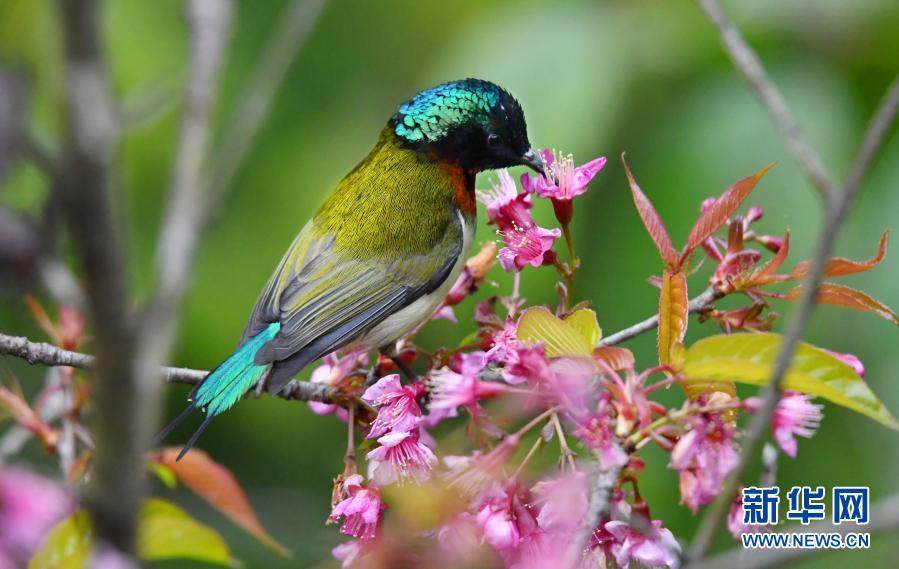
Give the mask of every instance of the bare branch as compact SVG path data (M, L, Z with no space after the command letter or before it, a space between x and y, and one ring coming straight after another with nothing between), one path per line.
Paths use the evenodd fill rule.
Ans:
M618 344L633 338L648 331L656 329L660 315L656 314L629 327L605 337L599 342L599 346L610 346ZM689 313L698 313L707 311L710 304L724 296L715 286L710 286L699 295L689 301L688 306Z
M100 44L98 0L69 0L59 4L65 51L65 106L67 122L67 135L60 159L59 191L62 207L85 278L89 316L98 348L92 419L97 442L92 480L86 492L86 504L91 512L98 542L131 555L135 547L136 512L144 490L141 438L142 415L134 359L134 331L130 321L127 281L120 229L112 200L110 164L119 136L115 105L110 92Z
M592 535L602 520L610 517L611 499L612 493L620 475L621 468L603 469L597 460L597 467L591 483L589 504L583 519L569 547L567 561L564 567L576 568L580 566L584 553L587 549Z
M293 61L318 20L327 0L293 0L279 19L280 24L267 46L248 83L247 89L239 100L232 114L233 119L225 128L221 137L222 146L216 157L217 170L213 183L213 192L220 195L230 186L270 108L276 92Z
M751 549L735 548L691 565L695 569L711 569L737 567L741 569L765 569L795 562L806 557L828 553L827 549L797 548L765 549ZM873 505L870 514L871 523L862 530L868 533L889 532L899 530L899 494L895 494ZM827 521L822 521L805 526L797 525L783 531L810 533L834 532L844 535L850 532L857 532L860 528L851 524L834 525Z
M739 480L752 458L760 440L766 431L772 413L779 399L785 374L790 364L796 347L801 338L808 320L816 304L818 288L823 278L825 267L850 206L885 139L887 132L895 120L899 107L899 76L896 77L885 94L864 135L849 175L840 190L831 196L827 203L827 210L812 259L812 265L800 298L791 313L784 336L784 340L773 369L771 381L762 392L762 404L753 417L742 443L743 447L738 465L726 479L719 497L710 507L697 530L689 559L698 560L703 557L720 527L739 484Z
M200 239L201 227L209 206L209 144L216 92L226 44L230 34L233 9L231 0L189 0L186 4L186 17L191 30L189 74L185 92L181 126L165 217L158 237L156 255L157 289L140 321L139 336L138 366L145 396L143 404L156 429L162 384L158 380L159 368L168 357L175 335L179 307L190 281L191 271Z
M92 355L65 350L47 343L31 342L28 338L8 335L0 333L0 355L19 358L33 365L56 366L69 366L87 370L96 368L96 358ZM292 380L277 396L284 399L304 401L317 401L327 403L344 404L346 398L340 396L338 392L329 386L302 381ZM165 382L192 385L196 384L206 377L208 371L176 367L160 367L160 374Z
M826 170L818 154L806 140L796 120L779 91L767 75L756 53L746 42L736 27L727 17L717 0L698 0L698 2L720 34L724 47L738 71L742 74L787 140L789 148L816 189L827 199L836 193L837 185Z

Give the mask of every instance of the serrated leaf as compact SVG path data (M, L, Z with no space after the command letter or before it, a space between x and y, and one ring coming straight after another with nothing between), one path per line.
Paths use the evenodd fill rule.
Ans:
M155 498L144 500L140 513L138 529L138 552L141 559L155 561L174 559L188 559L222 565L232 565L232 559L227 545L218 533L193 519L183 510L171 502Z
M263 527L245 494L237 481L227 468L211 459L208 454L198 449L194 449L180 460L176 460L181 450L180 447L165 448L154 456L154 461L171 472L176 478L218 510L229 519L249 533L279 556L285 557L291 555L290 551L276 541Z
M770 381L773 367L782 343L782 337L776 334L764 333L747 334L716 335L699 341L687 349L683 371L686 378L685 385L698 382L719 381L733 381L757 385L765 385ZM873 393L865 382L851 367L824 351L809 344L800 342L797 348L790 367L784 379L783 388L822 397L838 405L851 409L867 416L890 428L899 430L899 423Z
M660 217L647 197L636 182L622 154L621 158L628 180L636 208L643 223L667 267L672 270L679 260L671 239Z
M823 283L819 286L817 303L839 306L861 311L873 313L895 324L899 324L899 317L890 307L871 297L862 291L846 286L833 283ZM789 300L795 300L801 296L804 284L791 288L784 297Z
M889 238L889 230L883 232L879 242L877 251L873 257L866 261L855 261L845 258L838 257L829 259L825 267L825 276L840 276L863 272L871 269L879 264L883 259L887 249ZM792 279L798 279L804 277L809 273L811 266L811 261L802 261L794 269L791 275Z
M596 346L602 338L602 331L599 325L595 311L587 308L580 308L571 313L564 318L564 321L574 327L587 341L591 346Z
M680 271L672 273L665 270L663 274L659 304L658 347L659 361L663 364L671 364L676 362L673 356L676 346L682 343L686 332L689 314L688 309L687 283L685 274Z
M557 317L545 307L531 307L526 310L519 319L517 335L519 341L526 343L543 343L548 357L577 356L583 356L590 357L593 347L589 342L575 327Z
M188 559L222 565L232 565L232 560L228 547L218 533L193 519L179 507L164 500L152 498L143 502L138 523L138 554L141 559L151 561L174 559ZM48 533L40 547L28 564L28 569L84 569L90 556L93 539L91 522L87 511L81 510L61 521Z
M681 264L694 249L700 245L710 236L729 218L752 191L758 182L775 163L771 163L755 174L737 181L718 197L713 205L700 214L690 233L680 259Z

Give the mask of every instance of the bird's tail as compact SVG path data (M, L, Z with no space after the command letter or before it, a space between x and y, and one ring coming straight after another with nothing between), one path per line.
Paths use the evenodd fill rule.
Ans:
M193 434L176 459L179 460L187 453L214 417L229 409L250 389L260 380L265 372L270 368L270 364L256 365L253 360L260 348L275 336L280 329L280 324L276 322L269 325L242 345L226 360L211 372L193 389L188 397L189 406L159 433L157 440L162 440L195 409L201 409L207 414L201 425Z

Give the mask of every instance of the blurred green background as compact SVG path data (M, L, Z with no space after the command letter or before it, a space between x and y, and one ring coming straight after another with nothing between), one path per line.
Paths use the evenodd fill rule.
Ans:
M662 0L592 2L480 1L437 2L336 0L331 2L280 90L270 115L201 249L193 287L186 301L173 365L209 369L231 352L258 292L290 241L335 183L366 153L397 103L438 82L469 76L491 79L509 89L524 105L533 144L572 151L578 163L604 153L610 162L576 206L573 232L584 266L577 285L577 299L592 299L603 329L612 332L654 312L658 292L644 281L661 266L633 208L618 156L625 151L637 179L663 217L676 244L682 244L702 200L772 161L779 160L748 202L764 206L766 217L755 227L770 234L792 231L791 263L807 257L819 227L822 206L769 119L723 53L717 35L693 2ZM725 6L761 57L832 173L844 176L869 115L899 66L899 5L895 0L753 1ZM198 517L221 531L248 567L312 566L329 562L329 549L340 539L335 527L325 528L332 477L340 471L344 428L335 418L311 415L304 404L266 397L247 400L214 423L199 445L234 472L274 536L294 550L293 560L279 560L183 490L175 497ZM186 29L179 1L108 1L102 22L116 90L127 104L169 98L173 101L129 131L120 153L120 203L127 220L134 288L146 290L179 119L178 103L186 65ZM819 435L801 442L797 460L781 460L779 485L870 485L875 500L899 489L899 436L859 415L828 405ZM0 64L26 73L31 93L28 119L31 130L50 145L58 142L62 81L56 5L48 0L1 0L0 5ZM857 354L866 365L868 382L895 414L899 412L899 334L894 326L873 316L827 306L815 314L806 339L821 346ZM892 136L844 228L837 252L855 258L870 258L882 230L894 227L899 205L899 137ZM240 1L218 108L219 125L227 119L279 17L284 1ZM665 455L650 451L641 489L654 514L683 539L690 536L697 520L677 500L676 473L664 467ZM2 204L35 212L47 194L47 179L32 165L20 164L0 189ZM871 551L834 553L804 563L806 567L841 567L854 560L876 567L894 563L899 544L895 536L875 535ZM899 254L893 249L878 269L846 281L899 308ZM16 293L6 291L0 309L3 332L40 337ZM430 349L471 331L464 323L473 303L456 309L464 324L432 323L419 340ZM523 292L530 302L551 302L553 271L526 271ZM655 364L654 339L650 333L630 343L642 368ZM4 360L26 386L39 383L40 370ZM478 298L508 289L509 279L496 268ZM167 387L169 417L183 405L186 387ZM26 459L53 472L52 461L32 445ZM718 330L709 324L690 327L688 342ZM693 293L702 289L708 265L690 280ZM538 205L539 222L551 225L551 208ZM194 424L179 429L171 440L183 441ZM495 237L482 223L477 243ZM490 176L481 175L477 187L489 188Z

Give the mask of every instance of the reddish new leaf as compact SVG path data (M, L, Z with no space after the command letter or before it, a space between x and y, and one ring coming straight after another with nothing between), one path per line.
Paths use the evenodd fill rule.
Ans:
M661 219L650 201L637 184L622 154L621 158L630 186L634 202L642 221L667 267L672 270L677 269L677 254L670 237Z
M672 353L683 341L687 329L688 315L687 283L685 274L680 271L673 273L666 271L663 275L659 306L658 347L660 364L672 364L677 362Z
M702 212L690 232L687 243L681 255L680 262L682 263L690 253L710 236L731 216L750 193L762 177L775 163L771 163L755 174L738 181L722 193L712 206Z
M605 363L612 369L616 371L620 371L634 368L635 360L633 353L629 349L615 346L605 346L594 349L593 356L596 360L601 360Z
M47 449L54 449L59 440L59 432L44 422L37 412L27 402L17 384L14 384L12 390L0 384L0 411L5 411L17 422L19 426L31 432L42 442Z
M819 303L845 307L861 311L871 312L895 324L899 324L899 316L889 307L859 290L842 285L831 283L822 283L819 288L818 299ZM800 285L790 289L784 297L789 300L796 300L801 294L804 286Z
M848 259L839 257L828 260L825 270L825 275L830 276L840 276L868 271L879 264L883 259L887 248L889 237L889 232L887 229L882 235L880 239L877 251L874 257L866 261L855 261ZM811 261L804 261L796 265L791 275L792 278L797 279L802 278L808 274L811 268Z
M262 525L240 486L228 469L213 460L204 452L195 448L178 462L176 459L182 447L171 447L162 450L153 456L154 460L168 469L187 487L196 493L236 524L244 529L277 554L283 556L289 556L290 552L272 538Z

